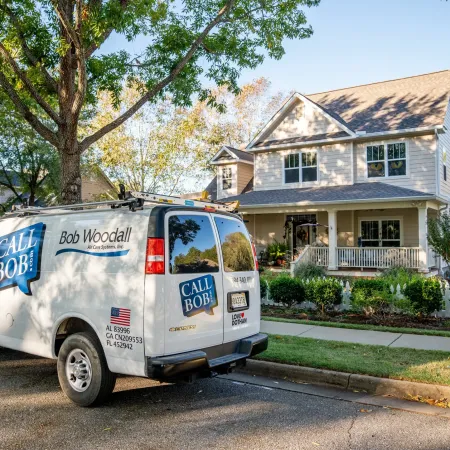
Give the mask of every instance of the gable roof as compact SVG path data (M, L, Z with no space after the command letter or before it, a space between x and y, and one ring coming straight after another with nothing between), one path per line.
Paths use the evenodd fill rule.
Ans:
M254 156L246 151L239 150L230 146L222 146L220 150L215 154L211 160L211 164L217 164L226 163L230 161L239 161L253 164L254 160ZM230 158L223 159L222 155L227 154Z
M276 113L263 129L252 141L247 148L259 148L285 144L317 141L347 137L351 138L356 136L359 132L372 133L434 127L443 125L450 95L450 70L351 87L309 95L295 94L287 100L280 110ZM294 101L305 100L316 106L326 116L333 119L336 124L340 125L342 133L328 133L327 135L301 136L284 139L264 141L268 131L276 127L290 110Z
M221 201L234 201L238 200L242 206L282 206L288 204L309 204L343 202L352 201L356 202L360 201L377 200L391 200L398 201L406 199L426 199L434 198L433 194L423 192L379 182L372 183L358 183L350 185L304 188L293 188L285 189L253 191L224 199Z
M450 94L450 70L438 72L341 89L308 95L307 97L337 117L341 118L350 128L356 131L375 132L438 126L443 124Z

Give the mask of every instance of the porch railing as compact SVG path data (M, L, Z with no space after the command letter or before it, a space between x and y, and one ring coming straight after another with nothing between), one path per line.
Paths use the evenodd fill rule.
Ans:
M319 266L327 267L329 263L329 247L316 247L306 246L301 254L297 258L297 259L291 262L291 273L294 273L295 268L298 264L305 263L310 263Z
M414 247L390 248L370 248L348 247L337 247L337 263L338 267L373 268L386 268L396 266L400 266L408 268L417 269L420 267L419 256L419 248Z

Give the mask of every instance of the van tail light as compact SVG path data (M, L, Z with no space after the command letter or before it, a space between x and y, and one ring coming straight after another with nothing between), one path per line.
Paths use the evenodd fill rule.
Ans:
M252 248L255 264L255 269L258 270L259 270L259 263L257 258L256 249L254 244L252 241L251 246L252 244Z
M164 239L160 238L148 238L147 243L145 270L145 274L164 274L165 272L164 244Z

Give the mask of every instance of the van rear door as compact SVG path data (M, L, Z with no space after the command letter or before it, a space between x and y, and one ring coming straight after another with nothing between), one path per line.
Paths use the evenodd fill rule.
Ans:
M165 273L165 286L164 299L160 300L165 302L165 351L167 355L223 344L223 316L224 306L222 300L223 283L219 259L219 252L215 229L210 214L205 212L189 211L181 211L168 212L165 217L165 238L166 254Z
M235 341L258 333L260 329L260 301L259 274L255 266L255 260L251 246L250 236L243 221L230 216L212 214L219 237L223 262L223 295L222 300L224 307L224 343Z

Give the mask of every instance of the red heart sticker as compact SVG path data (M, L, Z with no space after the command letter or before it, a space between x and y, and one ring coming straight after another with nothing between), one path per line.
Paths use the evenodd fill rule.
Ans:
M243 318L245 314L242 312L241 315L242 319Z

